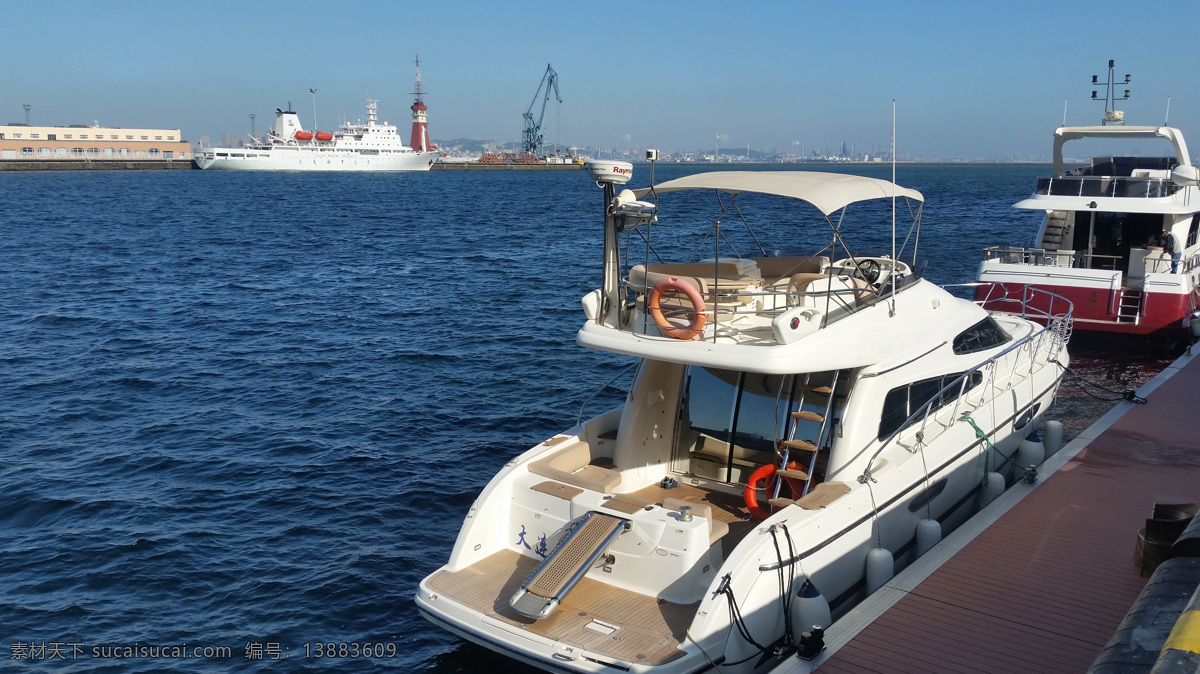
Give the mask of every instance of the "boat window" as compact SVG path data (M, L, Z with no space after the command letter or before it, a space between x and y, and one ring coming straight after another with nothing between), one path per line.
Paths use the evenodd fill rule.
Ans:
M1200 229L1200 213L1199 213L1193 217L1189 230L1185 246L1190 247L1197 243L1198 233L1198 229Z
M689 367L685 380L686 388L680 412L674 467L679 472L693 474L725 482L727 475L727 458L734 405L737 394L737 378L732 385L727 379L738 377L737 373Z
M687 372L673 463L674 471L722 482L744 484L754 470L765 464L773 463L779 440L786 438L803 439L821 447L821 422L808 419L796 421L796 429L790 428L790 413L801 409L824 415L828 406L828 392L820 386L832 383L832 373L806 376L770 375L690 367Z
M983 320L956 336L952 345L953 352L958 355L970 354L996 347L1006 343L1011 340L1011 336L1000 327L990 315Z
M964 373L957 373L919 381L892 389L885 398L878 435L878 439L883 440L905 425L906 420L932 400L936 400L930 409L935 410L954 402L963 390L962 383L959 379ZM977 371L971 373L966 387L968 391L982 383L982 374ZM944 389L953 384L954 386L938 395ZM912 423L919 421L921 417L917 417Z

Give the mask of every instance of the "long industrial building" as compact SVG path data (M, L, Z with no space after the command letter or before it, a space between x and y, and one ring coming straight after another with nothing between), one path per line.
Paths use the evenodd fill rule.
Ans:
M111 160L186 160L192 158L190 143L183 140L179 129L134 129L79 125L63 126L34 126L19 124L0 125L0 160L86 160L96 161Z

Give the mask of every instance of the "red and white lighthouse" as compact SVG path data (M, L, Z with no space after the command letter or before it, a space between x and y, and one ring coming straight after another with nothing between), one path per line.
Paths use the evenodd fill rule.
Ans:
M416 60L416 73L414 97L416 102L411 106L413 123L409 146L419 152L436 151L436 146L431 143L428 132L426 115L427 109L423 101L423 95L419 67L419 55Z

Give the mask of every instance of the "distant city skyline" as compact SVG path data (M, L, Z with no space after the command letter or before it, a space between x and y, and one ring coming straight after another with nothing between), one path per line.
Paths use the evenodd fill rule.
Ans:
M543 128L546 145L699 152L719 146L765 151L839 151L843 142L858 153L886 154L892 131L892 103L895 99L898 155L918 159L1041 160L1049 157L1052 130L1064 121L1073 125L1099 124L1104 104L1090 101L1092 74L1104 80L1108 59L1115 59L1119 78L1132 74L1131 99L1120 104L1130 124L1160 125L1168 118L1188 136L1200 131L1200 81L1183 62L1184 41L1169 38L1200 25L1200 3L1145 2L1134 11L1127 3L1103 0L1087 4L1018 1L999 3L853 1L840 3L763 2L738 9L719 2L655 2L637 6L536 2L498 3L324 3L299 0L282 6L219 1L182 4L136 0L103 4L69 1L7 4L2 12L11 29L0 44L0 124L25 121L27 104L33 124L179 128L193 144L203 136L244 135L271 127L274 110L291 104L306 125L330 130L341 120L360 120L366 94L379 100L380 117L407 133L414 80L413 59L419 54L431 137L518 142L533 97L548 63L557 71L563 103L547 106Z

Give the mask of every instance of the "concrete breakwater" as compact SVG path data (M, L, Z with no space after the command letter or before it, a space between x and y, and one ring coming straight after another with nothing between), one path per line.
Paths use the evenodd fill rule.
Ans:
M583 165L574 163L558 164L535 163L537 164L503 163L457 162L438 162L431 165L431 170L444 171L535 171L558 170L580 170Z

